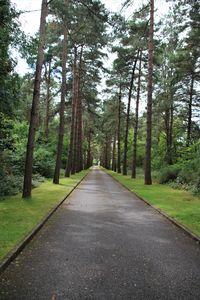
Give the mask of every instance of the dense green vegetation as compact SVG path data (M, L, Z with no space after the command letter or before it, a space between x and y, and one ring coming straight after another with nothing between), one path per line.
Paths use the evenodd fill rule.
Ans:
M139 175L136 179L132 179L131 176L123 176L107 169L107 173L114 177L118 181L128 188L130 191L134 192L145 200L171 217L178 221L184 225L200 237L200 222L199 218L200 210L200 204L199 206L200 197L193 196L189 192L181 190L176 190L168 186L160 184L156 182L152 185L143 185L143 176Z
M65 1L65 6L63 10L63 1L42 1L41 19L40 30L35 36L27 37L21 32L17 19L21 12L16 12L10 0L1 1L2 25L0 35L2 46L0 54L1 66L0 78L1 82L0 131L0 197L16 194L23 191L23 197L31 196L31 188L35 187L46 178L54 178L54 183L59 184L60 173L64 168L67 177L91 166L93 154L91 150L95 119L99 103L97 86L100 82L100 73L103 68L102 59L105 55L103 48L107 42L106 24L107 18L107 13L100 1L94 2L89 1L84 4L74 1ZM14 72L16 63L12 57L11 47L19 52L27 62L30 69L28 73L23 76ZM47 6L49 14L48 22L46 18ZM64 33L65 39L61 39Z
M145 184L146 182L146 160L151 160L152 173L160 183L169 184L176 188L188 190L196 194L200 193L199 183L200 179L200 125L199 110L200 106L199 71L199 57L200 43L199 39L200 17L200 6L198 1L173 1L168 14L159 22L154 24L154 58L152 114L150 121L147 111L143 109L146 102L147 92L149 93L147 65L148 61L148 39L149 6L145 5L133 15L133 18L127 21L122 18L118 20L118 26L115 31L114 37L118 39L118 45L111 48L116 53L117 57L110 72L110 77L107 82L107 100L103 105L101 148L101 165L125 175L130 171L133 179L137 176L136 167L145 169ZM151 126L150 142L146 131ZM151 154L148 150L149 143L151 143ZM132 88L132 79L134 79L134 88ZM128 107L131 100L132 106ZM130 100L130 88L132 90ZM123 165L123 170L119 167Z
M34 227L46 216L48 212L58 204L74 187L88 172L86 169L78 174L74 175L70 178L61 178L60 185L54 185L49 179L43 183L37 188L33 190L32 197L30 201L22 201L20 194L13 196L7 196L4 200L0 201L0 260L31 232Z

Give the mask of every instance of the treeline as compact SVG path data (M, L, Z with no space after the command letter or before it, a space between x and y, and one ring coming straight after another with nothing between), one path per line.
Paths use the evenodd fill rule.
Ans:
M200 55L200 6L199 1L173 1L168 15L162 20L154 24L153 9L154 1L150 1L150 6L145 4L127 21L121 16L114 17L117 24L114 37L118 42L118 46L111 48L117 55L110 73L110 77L107 81L107 100L104 104L103 110L102 129L100 141L101 145L101 165L125 175L129 172L134 179L137 174L137 168L144 169L145 184L151 184L151 166L153 170L152 175L161 183L169 183L174 187L189 189L196 193L200 193L200 120L199 116L200 102L200 91L199 87L200 73L199 63ZM152 41L152 32L155 36ZM152 62L152 50L153 52L153 65ZM132 104L134 110L130 109Z
M17 12L9 0L2 0L0 7L0 120L0 196L12 194L22 191L25 198L31 196L31 189L46 178L51 178L55 184L59 183L60 176L69 176L100 161L102 166L124 174L131 174L132 178L136 178L138 168L144 169L144 184L152 184L152 175L160 182L190 189L196 193L200 193L200 125L199 121L200 93L199 85L200 75L199 61L200 45L200 1L179 0L171 2L171 8L167 16L158 22L154 20L154 0L147 1L127 20L120 14L109 14L100 0L42 0L40 30L34 37L26 37L20 30L20 25L17 20L21 12ZM23 77L15 72L16 62L11 51L16 47L31 68ZM108 46L117 55L111 70L105 69L104 60ZM100 98L98 87L101 83L101 77L107 77L107 86ZM125 0L123 8L132 3Z
M22 33L19 39L15 41L16 33L12 31L16 27L15 20L18 14L12 6L9 0L2 1L1 10L2 21L0 34L4 44L4 48L0 54L5 70L1 70L1 87L4 92L1 96L1 142L0 155L2 163L0 169L0 194L4 195L16 193L23 188L23 198L31 196L31 189L39 183L45 177L53 178L53 183L58 184L61 175L68 177L73 174L91 166L93 161L92 146L92 139L94 134L95 120L99 103L97 87L100 83L103 66L104 48L108 40L106 29L108 18L108 13L100 1L80 1L66 0L42 1L41 12L40 29L36 36L27 39ZM23 77L14 73L15 63L11 57L10 48L16 46L26 60L32 70Z

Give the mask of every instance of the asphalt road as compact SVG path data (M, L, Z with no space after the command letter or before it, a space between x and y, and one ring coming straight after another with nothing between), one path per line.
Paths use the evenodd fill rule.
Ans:
M26 300L33 299L55 300L60 299L154 299L200 299L200 248L193 240L163 217L116 182L110 176L99 170L93 170L71 195L69 204L65 203L59 209L12 264L6 269L0 280L0 299Z

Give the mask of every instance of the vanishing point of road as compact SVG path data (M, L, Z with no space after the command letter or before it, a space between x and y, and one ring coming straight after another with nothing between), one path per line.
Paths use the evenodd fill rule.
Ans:
M45 225L13 263L3 273L0 280L0 300L25 300L94 299L98 300L123 299L174 299L200 299L200 249L198 244L153 209L140 200L105 173L98 169L93 169Z

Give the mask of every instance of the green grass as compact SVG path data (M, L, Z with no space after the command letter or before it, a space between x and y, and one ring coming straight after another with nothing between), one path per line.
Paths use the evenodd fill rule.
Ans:
M10 197L5 197L4 199L0 199L0 261L5 256L22 240L27 236L38 223L44 218L47 213L67 195L73 188L88 172L88 170L79 173L68 178L62 178L59 185L54 185L51 180L46 181L37 188L33 189L31 198L27 200L23 200L20 194Z
M111 175L120 182L133 192L134 192L139 196L146 200L155 207L161 210L187 227L196 234L200 237L200 197L193 196L192 194L186 191L174 189L166 185L155 183L151 186L147 185L144 185L144 179L140 174L137 179L133 179L129 176L123 176L114 172L105 170L107 173Z

